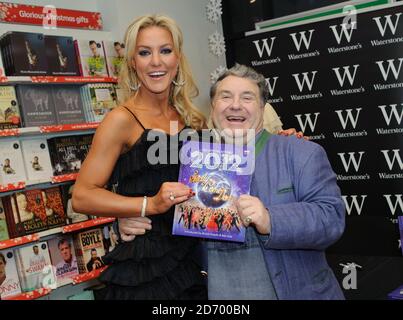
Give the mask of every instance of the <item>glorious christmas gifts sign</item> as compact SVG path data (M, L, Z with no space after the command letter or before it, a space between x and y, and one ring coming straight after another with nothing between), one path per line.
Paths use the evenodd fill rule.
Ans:
M37 25L41 25L46 28L53 29L58 27L69 28L75 28L97 30L102 30L102 20L100 12L92 12L64 9L60 9L51 5L45 6L37 6L0 2L0 22L7 23L13 23Z

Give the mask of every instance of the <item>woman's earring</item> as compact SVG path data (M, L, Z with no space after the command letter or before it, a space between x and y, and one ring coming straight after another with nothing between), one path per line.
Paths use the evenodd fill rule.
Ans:
M141 86L141 83L135 85L131 85L129 86L132 91L138 91Z
M174 80L172 80L172 83L176 86L182 86L187 82L185 81L184 80L179 82Z

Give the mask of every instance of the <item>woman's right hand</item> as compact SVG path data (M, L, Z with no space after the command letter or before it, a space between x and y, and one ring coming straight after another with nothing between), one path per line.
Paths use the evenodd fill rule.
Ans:
M146 210L146 215L151 215L164 213L168 211L171 207L175 205L183 202L194 196L194 191L187 186L181 183L175 182L166 182L161 185L160 189L156 195L148 199L148 204Z
M152 228L151 222L152 222L149 218L145 217L134 217L130 218L119 218L118 221L119 230L120 236L122 241L127 242L134 240L135 237L139 235L144 235L147 230L151 230Z

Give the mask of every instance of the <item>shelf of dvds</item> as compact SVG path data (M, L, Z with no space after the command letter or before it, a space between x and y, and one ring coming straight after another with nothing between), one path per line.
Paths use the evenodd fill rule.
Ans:
M115 218L98 218L82 222L51 229L30 235L19 237L17 238L0 241L0 250L8 249L10 248L19 246L34 242L37 242L46 237L57 234L62 233L64 234L86 229L93 227L110 223L115 221Z

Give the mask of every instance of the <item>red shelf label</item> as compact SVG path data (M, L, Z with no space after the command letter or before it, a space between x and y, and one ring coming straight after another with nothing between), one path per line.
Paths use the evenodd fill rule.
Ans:
M6 129L0 130L0 137L13 136L18 136L20 134L20 130L17 128L15 129Z
M18 183L3 185L0 184L0 192L5 192L17 190L24 189L26 185L26 183L24 182L18 182Z
M52 183L59 183L69 181L73 181L77 179L78 173L71 173L73 174L69 174L57 176L53 176L52 179Z
M39 240L39 235L37 234L34 234L30 235L17 238L1 241L0 242L0 250L6 249L12 247L22 245L27 243L34 242Z
M99 125L98 121L94 123L90 123L74 124L56 125L48 126L41 126L39 130L40 130L41 133L50 133L54 132L71 131L85 130L96 129Z
M70 225L64 226L62 230L63 233L68 233L83 229L84 229L100 225L110 223L115 221L115 218L96 218L98 219L94 219Z
M18 295L10 297L5 298L5 300L32 300L37 299L44 296L49 294L51 291L51 289L47 288L43 288L30 292L22 293Z
M73 283L74 285L88 281L94 279L98 278L101 273L108 267L106 266L99 269L83 274L81 274L73 278Z
M30 80L34 83L85 83L98 82L110 82L115 83L117 82L117 78L111 77L101 77L77 76L60 77L50 76L32 76Z

